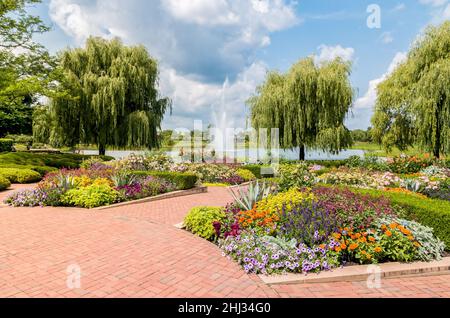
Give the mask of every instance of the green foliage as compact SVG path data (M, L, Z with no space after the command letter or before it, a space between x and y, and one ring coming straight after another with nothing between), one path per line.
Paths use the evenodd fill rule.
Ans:
M246 169L237 169L235 173L245 181L249 181L257 179L256 178L255 176L250 170Z
M389 227L389 224L396 223L400 224L410 230L412 235L415 239L420 245L417 250L417 256L419 260L424 261L428 261L437 260L441 259L445 249L445 244L440 240L433 235L433 229L414 221L411 221L394 218L383 218L377 221L379 224L383 224Z
M351 138L349 130L342 124L352 104L353 98L353 91L349 80L350 64L344 62L340 59L316 65L313 58L308 57L294 64L286 75L275 72L268 73L266 82L258 87L256 95L246 101L250 107L252 126L256 128L278 128L281 147L287 149L298 147L304 150L305 146L322 149L332 152L337 152L351 145ZM300 159L304 161L304 153L300 152Z
M85 187L78 188L69 190L61 197L61 202L64 204L81 207L88 208L92 208L107 205L113 204L119 200L120 196L119 192L113 189L109 186L105 184L92 184L92 185Z
M274 175L273 170L270 174L271 167L266 165L248 164L250 165L244 165L239 168L242 169L248 170L253 173L254 176L259 179L263 177L267 178L269 177L273 177Z
M73 154L65 154L41 153L19 152L12 153L0 153L0 167L11 165L30 166L45 166L57 168L78 168L83 161L91 158L95 158L96 156ZM104 156L99 157L104 161L108 161L113 159L112 157Z
M44 33L50 29L38 17L28 14L27 6L42 2L38 0L2 0L0 4L0 136L7 134L30 134L32 125L32 109L31 105L39 102L38 96L43 95L47 96L52 94L58 77L57 72L54 72L55 60L48 53L43 46L33 41L35 35Z
M13 143L24 144L30 144L33 142L33 138L31 135L17 134L9 134L4 137L7 139L11 139L15 142Z
M26 169L6 168L0 168L0 176L2 176L7 179L12 183L31 183L36 182L41 180L41 175L37 172L30 169Z
M8 188L11 184L9 180L10 179L5 178L4 176L0 175L0 191L2 191Z
M224 220L226 216L223 208L219 207L196 207L191 209L187 216L185 217L184 222L186 229L199 236L208 240L213 240L216 234L213 226L213 222L220 222Z
M298 188L303 187L307 187L313 185L315 179L313 174L309 170L308 165L304 162L300 162L296 164L284 164L280 165L278 171L280 179L279 186L281 190L286 190L294 187Z
M261 182L257 180L257 181L251 183L247 186L245 190L242 186L237 186L237 191L233 190L233 188L228 188L234 200L235 204L244 210L251 210L256 203L266 198L271 194L275 192L273 184L264 182L266 181Z
M170 172L150 171L132 171L131 174L138 176L153 176L161 178L166 180L176 185L177 190L184 190L193 188L196 185L198 178L195 174L189 173Z
M8 139L2 138L0 140L0 153L3 152L8 152L12 151L12 149L14 142L12 139Z
M439 26L431 26L426 31L414 44L405 62L398 66L388 78L377 87L378 95L374 115L372 119L374 140L384 145L387 150L396 145L401 151L416 142L424 149L432 151L435 157L445 154L450 153L450 21L446 21Z
M365 194L369 194L376 197L384 196L390 199L392 203L403 208L407 215L405 216L409 219L414 220L426 226L433 228L434 235L444 242L446 246L446 250L450 250L450 202L448 201L433 199L428 199L402 193L395 193L376 190L360 189L352 188L351 191Z
M168 98L159 98L158 88L158 68L156 60L150 57L144 46L126 47L118 38L110 41L104 39L91 37L87 40L85 48L69 49L63 52L60 57L64 78L61 84L69 92L71 96L60 96L53 99L49 115L55 120L51 128L61 144L69 146L73 146L79 143L99 145L99 154L104 154L106 146L125 147L139 147L143 146L151 148L159 146L158 130L166 110L171 106Z
M366 130L357 129L351 131L351 135L354 142L371 142L372 140L371 128L370 127Z

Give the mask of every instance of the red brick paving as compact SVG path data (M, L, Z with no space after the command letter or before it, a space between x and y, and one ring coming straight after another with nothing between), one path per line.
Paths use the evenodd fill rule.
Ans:
M221 256L221 252L215 245L176 228L172 225L181 222L190 207L201 205L222 205L231 199L225 188L210 188L207 193L99 211L94 211L72 208L15 208L0 206L0 297L7 297L303 297L450 297L450 275L388 279L382 280L382 289L368 289L363 282L349 282L294 285L275 285L270 287L262 283L257 276L245 274L235 263ZM71 264L81 268L81 288L72 289L67 288L68 268ZM0 200L7 195L1 192Z

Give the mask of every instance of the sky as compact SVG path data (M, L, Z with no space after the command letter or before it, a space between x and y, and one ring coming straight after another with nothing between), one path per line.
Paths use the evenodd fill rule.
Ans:
M284 72L299 59L313 55L317 63L339 57L352 62L351 82L355 90L354 105L346 120L347 127L351 129L366 129L369 125L376 97L376 86L406 58L409 48L420 33L430 24L438 24L450 18L450 0L295 0L43 0L41 4L29 8L30 12L39 16L52 27L51 31L36 38L53 53L66 48L83 46L86 38L92 35L108 38L120 37L126 45L145 44L150 54L159 61L159 83L161 95L171 97L173 104L172 114L167 114L162 125L165 129L184 128L193 129L195 120L202 120L204 125L226 123L228 127L245 127L249 111L244 102L255 93L256 87L264 81L267 71L274 70Z

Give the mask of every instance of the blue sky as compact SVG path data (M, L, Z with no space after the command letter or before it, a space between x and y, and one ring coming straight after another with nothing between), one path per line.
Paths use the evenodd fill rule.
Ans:
M89 34L109 38L118 36L127 44L144 44L160 64L160 87L163 94L172 98L174 105L172 116L166 116L162 127L169 128L183 127L192 128L194 120L203 120L204 124L213 123L225 110L230 127L244 127L247 111L245 101L263 80L267 70L274 69L285 71L298 59L314 54L317 62L340 56L353 62L351 81L357 92L352 114L347 120L347 126L352 129L365 128L369 125L374 102L376 98L376 85L404 59L412 42L428 24L436 24L450 18L450 0L385 0L381 1L325 0L126 0L44 0L42 4L29 9L53 27L51 32L37 38L54 53L66 47L82 46ZM369 16L367 9L370 4L376 4L380 10L380 28L369 28L366 23Z

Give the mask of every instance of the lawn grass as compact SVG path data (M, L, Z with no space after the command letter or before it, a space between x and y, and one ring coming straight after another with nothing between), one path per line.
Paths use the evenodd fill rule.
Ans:
M389 157L398 156L403 153L407 155L420 155L424 153L424 151L419 149L417 146L411 147L404 151L401 151L397 148L393 148L389 153L380 145L375 143L369 142L356 142L349 148L355 150L362 150L366 152L366 155L374 155L382 157Z

